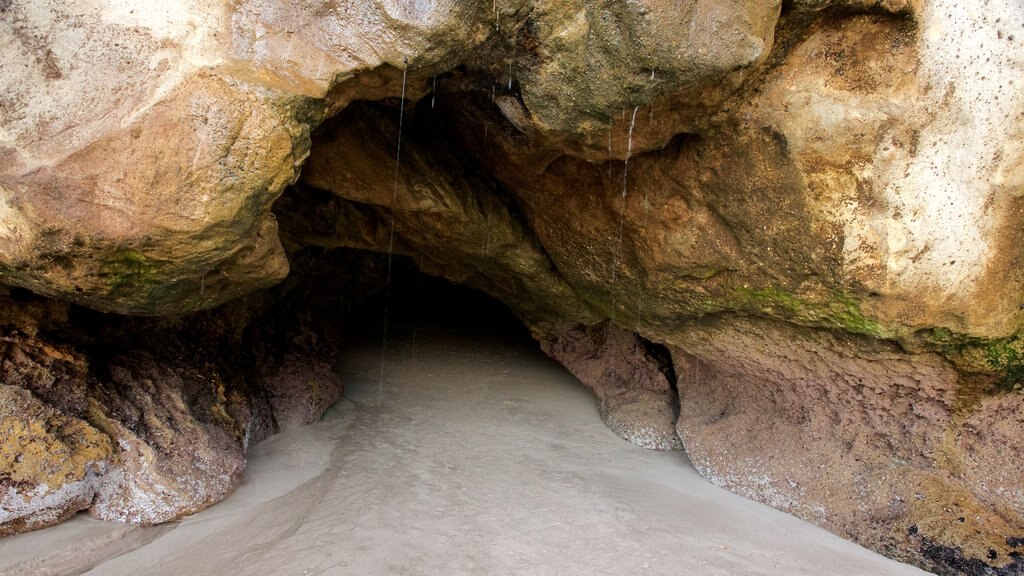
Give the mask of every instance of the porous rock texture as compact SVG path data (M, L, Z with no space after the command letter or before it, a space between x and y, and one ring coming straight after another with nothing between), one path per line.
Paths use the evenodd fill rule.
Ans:
M291 256L301 269L294 279L270 291L241 299L212 313L152 320L104 314L22 292L0 294L0 368L5 376L0 388L0 429L4 439L0 453L0 534L5 535L55 524L83 509L96 518L146 525L177 519L225 498L241 480L247 448L279 430L317 421L341 393L341 382L332 369L340 341L340 315L347 305L309 307L339 293L335 278L300 273L312 261L326 261L348 271L345 280L349 295L357 284L379 291L381 265L368 257L298 253Z
M886 554L943 574L1020 574L1024 530L1020 436L1024 433L1024 273L1024 91L1024 16L1015 0L838 0L558 1L373 1L356 5L326 0L75 2L0 0L0 32L8 63L0 73L0 282L96 310L165 319L105 319L101 338L82 328L92 312L15 293L5 323L4 406L25 406L25 446L60 446L69 456L0 472L8 496L28 503L53 466L70 466L62 506L41 503L3 524L8 532L45 525L89 504L100 515L150 522L185 514L221 497L237 482L247 443L278 428L310 421L339 393L329 358L338 342L322 311L392 277L395 261L477 288L505 302L552 354L596 392L606 421L624 436L664 449L683 444L702 473L725 487L799 515ZM200 448L200 454L179 450L178 429ZM352 249L388 254L384 260L352 255ZM208 352L219 348L233 353L231 363Z
M606 425L623 438L637 445L656 450L677 450L683 447L673 425L677 421L678 401L674 388L667 358L659 358L658 350L635 334L609 324L585 328L578 328L562 331L557 338L549 338L541 341L541 347L545 353L560 362L594 393L598 401L601 416Z

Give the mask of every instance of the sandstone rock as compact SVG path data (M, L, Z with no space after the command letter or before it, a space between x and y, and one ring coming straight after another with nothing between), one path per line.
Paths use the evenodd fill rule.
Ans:
M1024 528L1024 519L1012 493L989 484L993 478L966 477L963 466L950 466L950 459L964 460L964 449L954 439L964 434L958 410L964 386L951 366L935 356L910 356L894 345L823 331L806 331L762 319L716 318L699 321L677 340L673 355L679 376L680 414L678 432L694 465L715 484L792 513L894 557L919 563L924 556L930 569L948 570L935 551L957 549L963 558L985 559L993 548L1000 556L999 566L1011 560L1006 539ZM1015 463L1020 457L996 438L988 441L969 434L973 456L1000 454ZM986 470L988 474L1010 475L1016 464L998 464ZM972 421L995 417L991 407L979 408ZM1019 410L1019 396L994 403L1016 402Z
M111 6L78 10L62 2L14 3L4 8L4 34L12 46L10 73L0 76L4 94L0 153L0 281L105 310L136 314L162 314L207 308L281 280L288 271L269 206L295 177L308 149L308 127L320 121L331 86L383 65L378 47L348 48L369 30L352 22L363 17L334 6L318 6L312 19L307 8L284 2L248 2L234 7L198 0L171 8L158 2L123 8ZM425 12L390 14L391 6L381 3L375 25L378 30L408 20L407 32L424 35L414 46L436 58L441 39L454 48L479 37L481 32L466 29L462 17L485 9L454 3ZM412 53L404 37L393 40L392 64L402 64L402 54ZM335 37L336 30L348 30L348 44Z
M1024 417L1021 413L1021 394L1002 394L997 396L980 399L976 405L965 407L966 416L956 435L948 434L945 440L955 438L955 447L947 451L948 456L954 459L953 466L980 497L987 501L997 502L1011 510L1024 511L1024 487L1019 480L1024 477L1024 459L1018 441L1024 428Z
M609 154L604 140L621 112L624 118L637 107L662 97L701 109L718 103L741 81L742 77L769 55L780 2L736 2L700 1L681 6L671 2L650 0L634 4L607 1L579 3L538 1L511 58L510 66L519 70L518 81L524 106L537 130L551 138L565 140L582 148L576 152L603 159ZM647 149L638 140L636 150Z
M338 340L316 323L281 327L276 317L310 317L301 311L312 299L279 310L272 295L258 296L201 316L155 320L109 316L22 294L0 296L0 368L4 381L0 398L0 425L5 451L0 450L0 481L3 499L0 532L10 534L47 526L85 509L95 517L148 525L182 517L222 499L235 487L243 471L245 449L286 425L317 418L340 391L339 379L327 367ZM281 348L278 338L293 342L284 364L265 356ZM270 387L284 376L302 378L299 388ZM294 333L318 327L314 342L305 342ZM317 317L336 322L322 310Z
M215 423L199 421L188 402L181 375L156 364L152 358L140 353L130 358L116 359L110 368L111 382L100 390L90 407L90 419L114 441L117 466L106 475L89 513L97 518L146 525L171 520L196 511L222 499L235 488L244 468L243 448L241 442Z
M281 431L318 422L328 408L341 398L342 385L334 367L323 362L312 361L307 357L292 354L288 356L269 374L261 381L268 395L276 430Z
M651 419L663 441L674 413L644 341L672 345L681 391L680 433L702 471L726 486L796 513L884 552L940 570L1009 570L1024 507L1019 488L1020 389L1024 368L1022 247L1024 96L1016 84L1024 59L1024 17L1013 0L992 0L983 6L951 0L703 0L681 7L658 0L639 2L364 3L357 6L318 0L80 6L46 1L0 3L0 32L12 50L0 81L0 281L104 310L135 314L168 314L207 308L282 280L288 269L270 205L302 173L302 180L274 205L293 255L303 246L364 248L407 257L428 272L479 288L504 301L612 406L604 415L612 425ZM105 485L108 514L154 521L211 501L231 488L240 468L246 428L268 434L273 405L306 421L305 403L330 398L299 381L329 379L330 357L302 347L252 353L258 376L231 374L231 382L264 381L276 394L251 384L221 387L209 368L201 402L190 401L189 376L156 347L107 367L73 345L38 338L28 321L2 351L9 380L68 417L85 418L126 442L117 452L130 463ZM176 449L167 427L180 425L204 447L199 457ZM131 485L153 496L153 505L132 506ZM142 383L135 392L117 392L115 381ZM247 322L230 329L233 347Z
M441 145L447 134L430 126L408 129L403 135L401 163L396 167L397 113L372 107L357 107L341 117L336 128L317 139L316 151L302 172L303 185L332 193L332 198L311 190L297 190L281 208L285 231L301 243L331 247L343 246L411 256L422 270L475 287L506 303L531 325L538 325L559 318L594 323L600 318L575 296L574 292L556 272L547 256L491 182ZM420 114L429 118L431 111L424 110Z

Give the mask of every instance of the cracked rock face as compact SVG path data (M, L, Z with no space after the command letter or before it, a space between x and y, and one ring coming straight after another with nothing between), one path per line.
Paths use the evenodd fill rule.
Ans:
M59 337L76 320L20 298L6 316L3 415L24 406L24 450L2 454L5 512L30 501L45 475L68 466L61 506L42 504L2 525L10 532L51 523L97 499L116 517L145 522L171 518L221 498L238 479L248 440L313 419L338 391L326 351L337 345L315 311L266 302L267 294L293 293L315 303L315 289L291 289L333 265L322 285L350 295L343 279L387 276L364 259L309 257L358 249L405 257L423 271L477 288L508 304L542 343L602 399L602 417L623 436L662 449L683 444L704 474L725 487L807 518L886 554L944 573L1014 573L1024 529L1020 447L1024 377L1022 238L1024 143L1024 17L1013 0L993 0L982 6L955 0L845 0L642 2L384 2L285 1L100 3L0 0L0 30L9 63L0 73L0 282L102 311L157 317L204 310L231 301L226 310L181 321L216 341L248 335L253 372L202 365L187 373L174 365L172 329L161 343L115 355ZM172 425L203 446L209 458L178 453ZM158 484L189 497L139 496L132 490ZM66 459L15 460L49 445ZM263 332L255 327L264 313L276 318Z

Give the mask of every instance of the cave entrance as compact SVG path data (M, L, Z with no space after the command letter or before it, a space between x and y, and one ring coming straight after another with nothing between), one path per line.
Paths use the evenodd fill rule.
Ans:
M354 316L348 336L349 343L342 355L338 368L344 383L346 397L362 405L382 405L388 401L388 388L392 379L423 367L428 378L437 369L435 360L451 367L459 363L458 354L464 354L468 358L479 358L493 353L500 357L524 356L558 366L543 354L528 330L506 305L478 290L414 270L404 270L381 292L365 301Z
M362 319L367 325L380 324L383 332L384 312L387 311L386 326L389 337L421 331L463 332L470 334L486 334L496 339L537 347L528 330L505 304L478 290L417 271L400 275L383 293L372 298L361 310Z

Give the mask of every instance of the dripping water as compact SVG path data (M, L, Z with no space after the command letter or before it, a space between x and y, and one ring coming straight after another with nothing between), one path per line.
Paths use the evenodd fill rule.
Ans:
M641 230L647 230L650 216L649 187L644 185L643 190L643 200L642 202L643 214L641 226ZM644 289L640 283L637 283L636 304L636 321L639 326L642 318L642 304L644 293ZM648 129L652 130L654 115L654 107L652 104L648 125Z
M613 314L615 309L615 300L614 291L617 278L619 259L621 253L623 242L624 225L628 187L628 166L631 154L632 146L632 139L635 126L635 121L639 106L637 105L634 109L630 120L627 138L627 150L624 162L622 186L621 199L620 218L617 241L612 264L612 308Z
M491 231L490 212L485 210L485 233L483 241L482 249L482 253L485 259L490 256L490 241Z
M513 84L513 63L510 59L509 64L509 70L508 79L507 90L510 94L512 92Z
M407 71L408 60L404 60L406 66L403 70L402 88L400 102L400 111L398 133L396 148L396 156L393 191L391 202L391 211L389 227L388 254L387 262L383 319L381 355L379 377L377 406L380 407L382 400L382 395L385 372L385 362L388 331L388 321L391 277L392 273L394 239L396 224L395 214L399 184L402 135L404 120L404 105L406 93Z
M431 109L433 110L435 106L437 90L437 75L434 73L432 81L431 104Z
M625 157L623 177L622 198L625 199L627 194L628 164L631 156L633 134L635 126L636 118L639 106L636 106L631 117L628 131L627 142L627 152Z
M614 122L612 122L609 127L608 138L608 176L610 181L612 176L613 162L612 164L613 156L612 142L613 134L613 130Z

